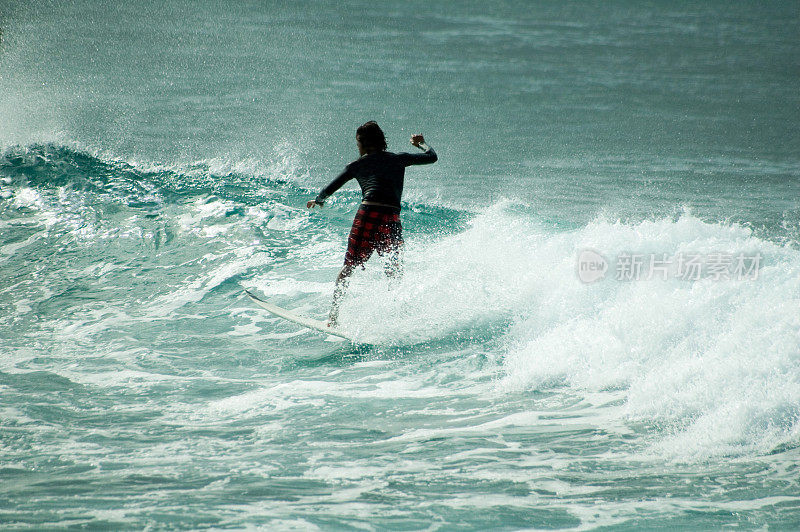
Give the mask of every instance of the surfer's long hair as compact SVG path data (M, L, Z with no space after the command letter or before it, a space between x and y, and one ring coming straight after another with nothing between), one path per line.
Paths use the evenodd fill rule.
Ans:
M387 149L387 145L384 133L375 121L369 121L358 127L356 134L356 138L361 144L365 151L369 152L384 151Z

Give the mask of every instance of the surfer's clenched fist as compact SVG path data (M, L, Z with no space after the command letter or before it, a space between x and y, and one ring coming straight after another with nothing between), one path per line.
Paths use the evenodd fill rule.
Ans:
M412 135L410 140L411 144L417 147L426 142L425 141L423 135L419 134L415 134L413 135Z
M315 200L312 200L307 202L307 208L310 209L314 208L316 206L322 207L324 203L320 203Z

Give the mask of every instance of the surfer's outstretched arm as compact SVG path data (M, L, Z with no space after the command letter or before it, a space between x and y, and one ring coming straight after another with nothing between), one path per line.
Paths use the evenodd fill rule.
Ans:
M334 193L348 181L354 177L351 169L351 165L348 165L341 174L325 187L323 188L315 199L308 202L306 207L311 208L315 206L323 206L325 199Z
M433 148L426 144L423 135L416 134L411 137L410 143L424 151L421 153L403 153L399 154L405 166L416 165L431 164L437 161L438 157Z

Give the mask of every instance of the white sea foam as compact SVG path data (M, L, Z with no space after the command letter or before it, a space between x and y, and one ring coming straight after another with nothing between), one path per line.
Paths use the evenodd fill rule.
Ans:
M480 214L465 232L427 241L409 241L405 277L395 290L388 290L377 260L357 275L341 313L349 330L385 342L416 343L484 324L480 331L495 324L501 351L505 354L499 388L512 391L568 386L585 392L624 391L624 407L614 410L621 420L649 423L659 427L652 450L681 457L767 451L779 445L797 445L800 432L800 251L760 239L744 226L705 222L687 213L678 218L628 223L600 218L580 229L552 233L500 203ZM763 263L757 279L688 281L679 279L624 281L608 278L593 284L582 284L575 273L579 250L593 248L612 258L621 253L728 253L761 254Z
M506 348L504 385L512 389L540 388L563 384L587 390L626 389L625 415L632 420L650 422L666 428L667 439L659 439L653 448L678 456L735 453L751 450L766 452L780 444L797 444L800 421L800 252L758 239L748 229L734 225L708 224L686 214L677 221L665 220L628 224L599 220L575 232L550 236L538 245L529 240L524 252L539 279L533 287L520 275L516 286L531 298L515 317L515 324L503 338ZM575 277L573 263L577 249L590 246L612 256L624 252L760 253L765 259L758 280L645 280L625 282L609 279L594 285L582 285ZM549 256L554 253L565 260L559 265Z

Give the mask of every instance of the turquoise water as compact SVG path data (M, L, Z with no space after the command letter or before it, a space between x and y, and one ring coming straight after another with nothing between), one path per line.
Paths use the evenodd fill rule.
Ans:
M0 4L0 527L12 529L110 529L427 530L800 528L800 45L798 4L524 3L263 3L99 3L80 1ZM377 260L355 276L341 314L344 329L373 346L335 342L265 314L243 297L241 286L312 317L325 316L360 193L350 184L317 212L303 205L355 155L354 128L371 118L383 125L392 150L410 150L408 135L421 132L441 156L437 164L408 170L405 197L406 276L389 288ZM587 247L610 258L624 254L759 254L758 278L579 282L576 257Z

